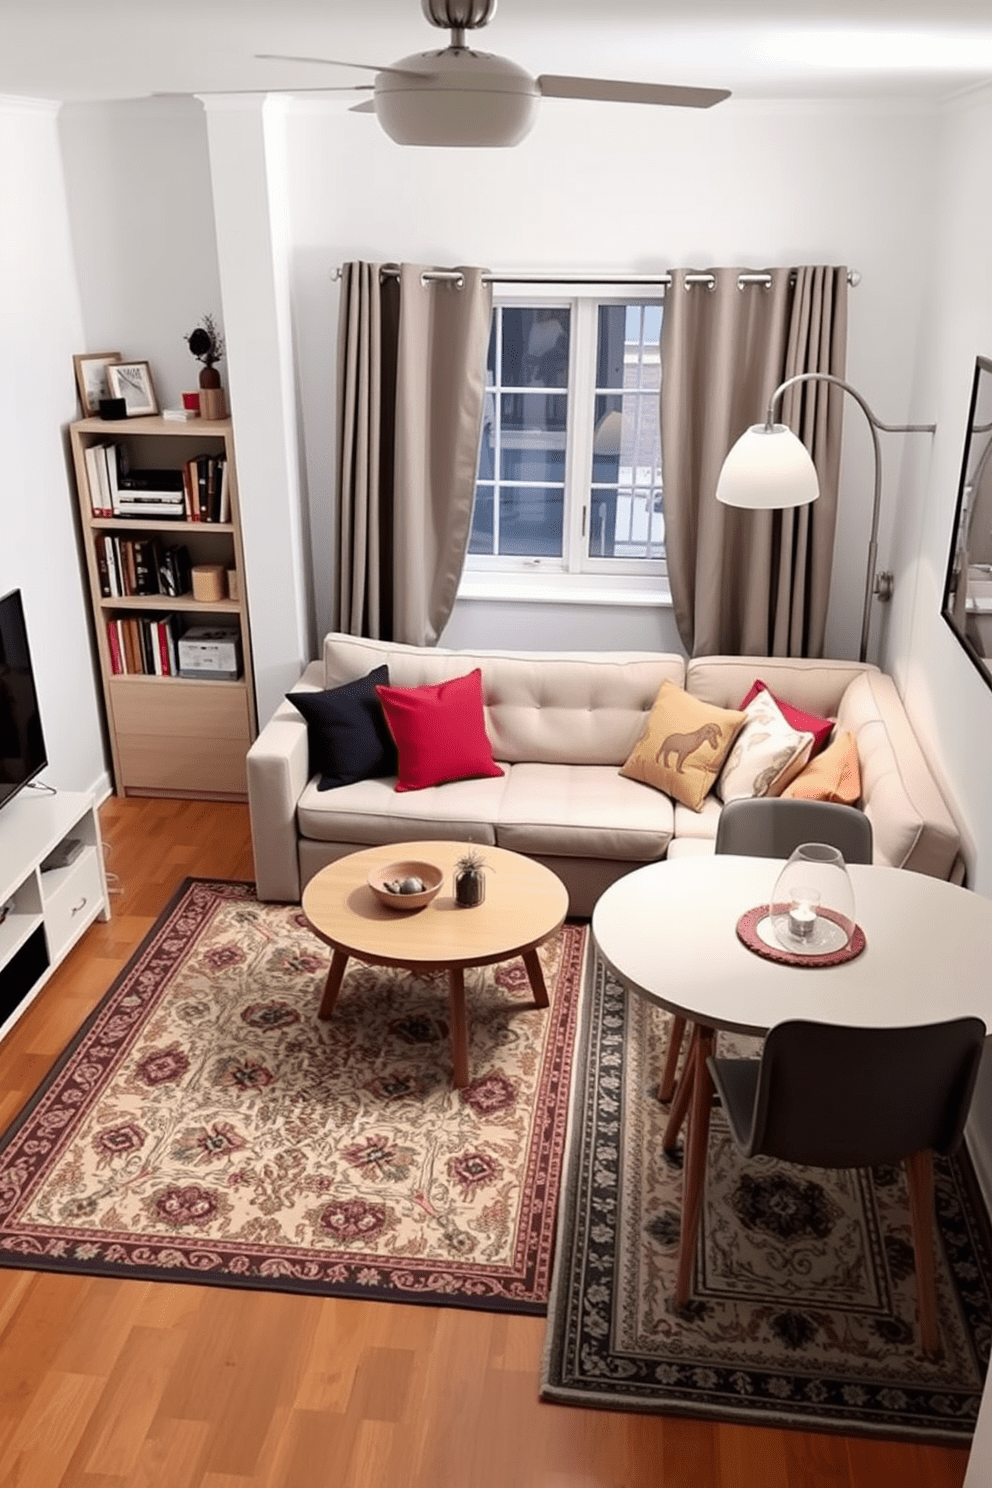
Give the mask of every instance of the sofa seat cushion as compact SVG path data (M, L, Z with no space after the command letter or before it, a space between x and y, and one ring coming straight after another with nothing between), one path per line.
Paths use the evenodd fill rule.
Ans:
M675 826L672 799L641 783L620 776L615 767L526 763L512 765L500 807L496 839L499 846L526 854L648 863L664 857Z
M395 777L365 780L320 793L314 780L309 781L298 802L297 825L301 836L320 841L376 845L392 841L413 841L424 838L463 840L493 845L496 841L495 826L507 780L505 776L451 782L398 795L395 790Z
M683 839L700 840L711 843L715 840L718 822L722 806L718 797L710 795L699 812L677 803L674 811L676 840Z

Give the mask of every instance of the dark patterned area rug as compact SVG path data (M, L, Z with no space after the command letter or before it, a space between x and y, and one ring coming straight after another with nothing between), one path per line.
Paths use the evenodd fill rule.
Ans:
M568 924L540 952L552 1007L535 1010L522 962L466 972L471 1082L461 1092L452 1086L445 974L426 978L351 962L331 1020L316 1017L329 957L295 906L258 904L251 885L190 879L0 1145L0 1265L542 1313L548 1292L586 931Z
M720 1110L714 1110L694 1294L681 1314L672 1310L681 1196L680 1151L667 1160L660 1147L666 1114L653 1096L667 1040L667 1016L644 999L624 992L592 953L584 1048L578 1057L542 1383L542 1398L558 1403L964 1444L973 1433L989 1353L992 1293L986 1219L966 1156L937 1165L937 1205L942 1240L937 1292L945 1357L933 1362L918 1347L910 1218L901 1167L837 1173L739 1157Z

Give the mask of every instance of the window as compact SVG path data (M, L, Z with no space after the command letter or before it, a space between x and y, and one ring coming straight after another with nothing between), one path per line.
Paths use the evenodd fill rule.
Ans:
M487 387L467 569L521 576L527 573L570 576L647 576L665 573L659 412L662 297L620 298L591 293L521 295L496 292L487 362Z

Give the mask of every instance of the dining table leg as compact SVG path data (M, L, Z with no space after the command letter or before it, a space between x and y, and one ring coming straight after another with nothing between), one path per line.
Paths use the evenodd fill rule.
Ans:
M667 1104L671 1100L676 1087L676 1075L679 1056L686 1026L686 1019L673 1015L670 1028L665 1060L657 1095L660 1104Z
M677 1085L663 1136L662 1147L665 1152L672 1152L678 1144L681 1129L688 1111L693 1091L693 1078L698 1037L698 1025L693 1025L690 1034L690 1040L681 1075Z
M688 1132L683 1173L683 1209L680 1233L674 1306L681 1308L688 1302L692 1288L696 1246L704 1194L710 1119L714 1088L706 1060L714 1053L715 1030L708 1026L696 1024L690 1049L692 1082Z

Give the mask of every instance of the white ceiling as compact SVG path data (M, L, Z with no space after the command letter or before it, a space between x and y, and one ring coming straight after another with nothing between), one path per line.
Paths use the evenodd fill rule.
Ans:
M864 97L945 99L992 80L992 8L986 0L689 0L502 0L491 24L472 38L478 48L510 57L534 74L548 72L731 88L739 98L841 98ZM445 44L447 34L428 25L417 0L0 0L0 95L75 100L141 97L156 92L291 89L370 81L372 75L305 64L255 60L255 53L272 52L342 58L379 66Z

